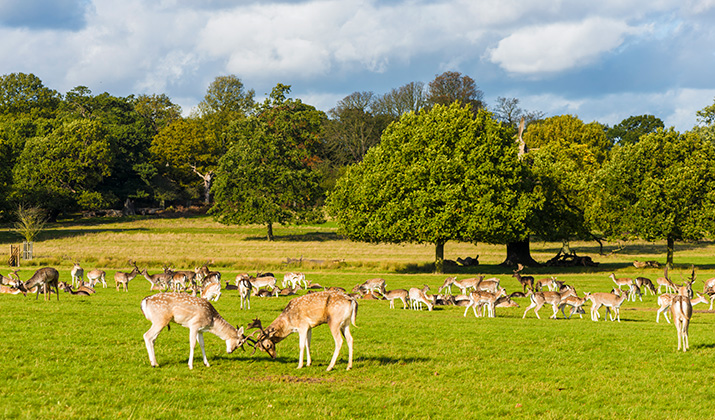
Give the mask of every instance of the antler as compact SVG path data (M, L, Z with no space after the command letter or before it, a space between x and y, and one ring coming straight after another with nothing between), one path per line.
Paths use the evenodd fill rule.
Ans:
M262 333L264 331L260 320L259 318L255 318L251 323L247 325L246 330L248 330L257 328L261 330Z

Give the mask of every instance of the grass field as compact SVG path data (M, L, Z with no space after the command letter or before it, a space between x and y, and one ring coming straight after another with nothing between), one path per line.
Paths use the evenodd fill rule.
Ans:
M188 219L144 219L66 223L51 226L35 245L35 260L19 272L25 280L40 266L51 265L60 270L62 280L68 280L72 260L80 260L86 271L96 267L107 269L110 287L88 298L61 293L59 302L12 295L0 295L0 325L3 362L0 368L0 418L142 418L177 419L270 417L275 418L607 418L674 419L715 418L711 404L715 347L715 315L698 304L690 328L691 352L676 353L676 332L671 323L655 324L655 297L647 295L642 302L624 304L620 322L593 322L588 318L549 320L550 307L543 307L540 321L531 312L522 320L528 299L518 299L521 308L497 309L497 319L476 318L459 307L437 307L433 312L390 310L386 301L360 301L356 327L351 329L356 344L353 370L345 371L348 350L344 347L334 371L325 373L334 345L326 326L317 327L313 335L313 366L297 370L298 340L296 333L279 344L276 361L264 353L237 352L226 355L224 342L207 333L206 348L211 367L204 367L197 354L192 372L187 368L188 330L176 325L160 334L155 347L160 368L151 368L141 335L151 326L139 309L141 299L150 294L147 281L140 277L132 281L128 293L113 290L113 272L128 267L128 258L154 273L165 263L185 270L210 259L226 280L243 271L273 271L280 279L285 271L303 270L309 279L322 285L350 287L371 277L385 277L389 289L429 285L434 293L446 276L429 273L434 248L420 245L372 245L347 242L336 235L334 225L277 228L275 243L265 242L263 227L223 227L204 217ZM635 260L664 260L664 244L634 243L614 254L600 256L594 243L575 243L571 247L601 263L598 268L526 270L539 276L554 274L584 292L610 291L612 284L607 275L658 277L661 269L636 270L630 263ZM481 266L456 273L460 279L478 273L496 274L510 293L519 287L510 270L497 266L504 256L504 246L447 243L446 259L480 255ZM251 311L240 311L238 293L225 290L215 307L231 323L245 325L257 316L267 325L291 298L253 298ZM678 244L673 279L679 283L692 262L698 266L698 280L715 276L715 243ZM558 252L558 244L532 243L534 257L542 262ZM282 264L288 257L309 259L302 267ZM0 239L7 252L16 239L4 231ZM618 245L607 244L607 254ZM699 280L694 289L703 290Z

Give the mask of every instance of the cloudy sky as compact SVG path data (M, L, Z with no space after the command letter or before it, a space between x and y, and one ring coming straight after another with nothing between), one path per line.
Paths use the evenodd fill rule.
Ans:
M218 75L235 74L261 98L277 83L292 84L292 96L326 111L354 91L371 91L380 94L413 81L429 82L444 71L457 71L474 78L490 106L500 97L518 98L523 109L544 111L546 115L575 114L586 122L597 121L613 125L632 115L653 114L683 132L697 124L695 112L715 102L715 0L290 0L0 0L0 74L19 72L36 74L47 86L64 93L82 84L97 94L105 92L115 95L165 93L187 113L201 100L210 82Z

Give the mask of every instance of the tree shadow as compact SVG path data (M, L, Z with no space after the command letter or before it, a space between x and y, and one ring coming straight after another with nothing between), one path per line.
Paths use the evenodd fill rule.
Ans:
M323 242L343 240L345 239L334 232L305 232L307 233L279 235L274 235L274 242ZM267 241L266 236L250 236L245 238L246 241Z

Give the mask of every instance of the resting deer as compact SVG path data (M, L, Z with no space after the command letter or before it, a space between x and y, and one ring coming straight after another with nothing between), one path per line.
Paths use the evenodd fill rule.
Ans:
M40 291L42 290L45 296L45 300L49 300L51 289L53 286L57 295L57 300L59 300L59 272L55 269L51 267L46 267L38 269L25 283L23 287L27 290L37 288L36 300L38 299Z
M84 274L84 270L80 265L78 262L74 262L73 268L71 270L71 277L72 285L75 286L79 285L82 280L83 282Z
M260 349L267 352L274 360L276 356L276 344L294 332L299 332L299 358L298 369L303 368L303 355L306 354L306 365L311 366L310 346L313 328L327 322L335 342L335 350L327 370L332 370L337 360L342 343L341 332L348 345L349 356L347 370L352 369L353 349L353 339L350 333L350 324L355 325L358 307L356 300L339 291L322 291L301 296L291 300L279 316L264 330L261 325L260 320L256 319L247 329L260 328L260 334L254 343L254 349Z
M433 307L432 301L427 297L426 292L430 290L429 285L424 285L422 289L416 288L411 288L408 293L411 304L411 308L414 310L421 310L422 302L426 305L429 311L432 311Z
M692 316L693 309L689 297L678 295L673 298L671 309L672 320L677 332L678 346L677 350L681 350L681 343L683 352L686 352L689 347L689 343L688 332L690 320Z
M174 322L190 329L190 352L188 364L189 370L193 368L194 349L197 339L200 344L204 365L209 366L204 347L203 332L209 332L226 341L226 351L230 354L237 348L245 343L246 339L243 334L244 328L235 328L222 318L216 310L207 300L182 293L160 293L144 298L141 303L141 309L144 315L152 324L151 328L143 335L152 368L158 366L155 355L154 344L157 337L164 327L169 328L169 322Z
M90 287L93 287L100 282L103 284L103 288L107 288L106 278L106 271L98 269L94 269L87 273L86 277L90 284Z
M25 297L27 295L27 291L16 287L10 286L0 285L0 294L18 294L22 293Z
M118 291L120 286L122 286L125 292L128 292L128 283L136 277L140 272L135 262L130 260L129 263L135 268L129 273L117 271L114 276L116 290Z
M517 270L514 270L514 274L512 276L516 278L523 287L523 292L526 293L527 288L534 291L534 276L522 276L521 273L524 267L522 264L517 264Z

